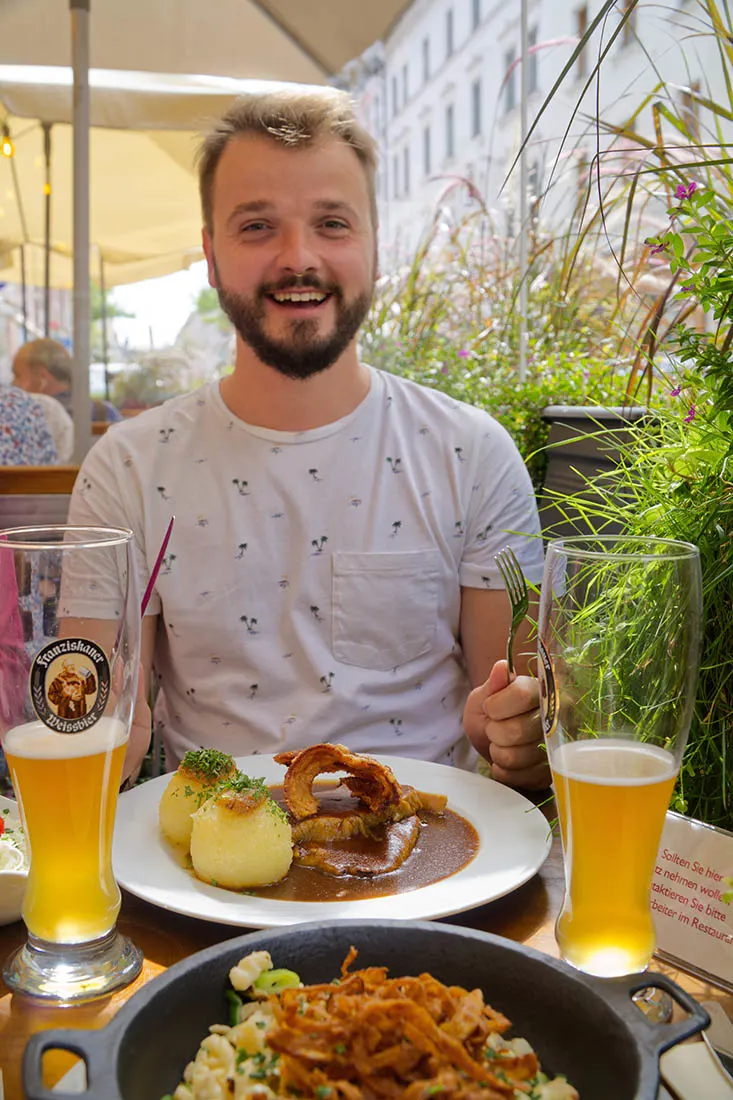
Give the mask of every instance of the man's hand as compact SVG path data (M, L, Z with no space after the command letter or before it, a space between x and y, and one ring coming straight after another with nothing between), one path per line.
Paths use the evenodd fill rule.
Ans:
M123 783L129 778L136 779L140 771L142 763L150 745L152 725L151 720L151 711L146 697L145 682L142 667L138 679L138 685L132 724L123 767L122 778Z
M518 676L509 684L506 660L499 660L494 665L486 682L473 690L468 697L463 716L465 731L477 751L492 764L492 774L495 779L510 786L539 791L550 786L550 772L544 747L539 708L539 691L537 681L529 676Z

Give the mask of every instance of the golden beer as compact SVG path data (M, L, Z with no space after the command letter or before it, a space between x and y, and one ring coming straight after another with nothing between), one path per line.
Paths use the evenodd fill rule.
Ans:
M3 745L19 800L31 858L29 878L22 915L30 933L41 940L66 944L82 943L102 937L113 928L120 906L120 892L111 871L111 849L115 812L127 740L124 724L112 718L101 718L92 728L77 734L57 734L38 721L10 729Z
M624 975L647 967L656 944L650 904L651 883L664 822L678 769L672 754L649 744L611 738L580 741L556 746L550 755L564 851L566 894L555 932L563 958L583 971L605 977Z

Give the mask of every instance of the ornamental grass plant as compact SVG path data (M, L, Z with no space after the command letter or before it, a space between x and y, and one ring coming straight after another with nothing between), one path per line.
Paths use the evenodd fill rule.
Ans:
M554 495L553 504L585 530L620 529L628 534L670 537L698 545L703 575L704 627L701 669L690 737L672 807L701 820L733 830L733 361L733 162L730 155L733 126L733 23L728 5L701 0L674 14L690 41L704 37L713 45L720 72L707 72L707 88L661 79L621 124L597 118L598 145L597 172L604 175L604 197L587 216L596 227L608 223L609 210L623 211L621 234L610 243L617 262L619 319L641 269L653 270L659 291L631 325L619 326L619 340L634 347L625 399L650 403L655 392L664 391L669 400L656 402L653 415L627 428L616 467L588 480L580 494L570 498ZM652 207L659 230L641 239L631 233ZM608 168L622 146L624 170L615 175ZM597 74L608 55L600 51Z

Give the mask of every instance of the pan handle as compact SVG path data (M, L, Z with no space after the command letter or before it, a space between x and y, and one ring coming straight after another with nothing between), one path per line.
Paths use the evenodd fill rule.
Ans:
M653 1056L658 1057L666 1050L709 1026L710 1018L706 1010L673 980L661 973L650 972L613 980L613 988L620 1012L637 1033L644 1046ZM657 988L668 993L672 998L689 1015L684 1019L670 1024L657 1024L650 1022L631 999L634 994L649 987Z
M43 1055L48 1051L60 1049L76 1055L85 1062L87 1077L87 1088L79 1095L88 1100L122 1100L117 1084L114 1060L110 1057L109 1028L99 1032L70 1029L53 1029L37 1033L29 1039L23 1057L23 1081L27 1100L57 1100L70 1094L47 1089L43 1084L42 1063Z

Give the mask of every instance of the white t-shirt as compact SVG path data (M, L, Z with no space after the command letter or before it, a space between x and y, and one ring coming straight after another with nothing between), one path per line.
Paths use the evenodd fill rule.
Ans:
M390 374L372 369L369 394L351 414L334 423L304 432L282 432L249 425L228 412L215 382L128 421L101 438L84 462L71 500L70 523L128 526L135 532L142 592L172 514L175 526L147 614L160 614L154 661L160 689L154 717L172 767L186 751L207 744L236 755L277 752L322 741L342 742L355 751L390 753L474 767L477 758L462 730L462 711L469 688L458 640L461 587L503 587L493 556L503 546L512 545L530 581L541 580L542 552L539 528L531 481L507 432L486 413ZM73 613L112 618L120 611L115 579L90 579L88 594L74 599Z

